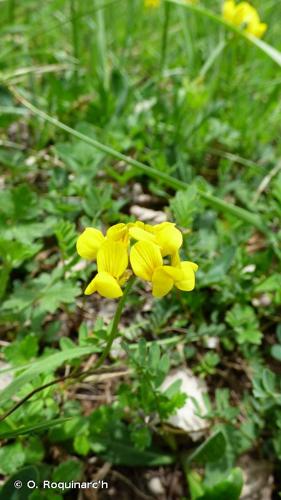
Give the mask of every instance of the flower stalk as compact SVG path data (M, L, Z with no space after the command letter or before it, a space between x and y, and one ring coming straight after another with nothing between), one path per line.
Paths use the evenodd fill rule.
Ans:
M107 343L104 350L102 354L94 365L93 369L97 369L102 365L109 354L113 343L116 338L117 338L118 334L118 327L123 310L129 293L133 285L135 280L135 276L131 276L127 283L122 296L119 301L116 309L111 328Z

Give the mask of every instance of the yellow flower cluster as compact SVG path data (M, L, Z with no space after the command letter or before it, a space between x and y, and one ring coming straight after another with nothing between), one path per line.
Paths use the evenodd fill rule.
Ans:
M237 5L234 0L226 0L223 5L223 16L225 20L234 25L240 27L247 33L259 38L261 38L265 32L267 28L266 24L261 22L259 15L256 9L247 2L242 1Z
M180 261L179 250L183 242L182 234L173 223L165 222L153 226L137 220L137 222L125 224L121 223L111 226L104 235L100 230L90 227L85 229L77 241L77 251L80 256L89 260L97 260L97 274L84 291L87 296L97 291L101 296L109 298L117 298L123 295L122 286L132 273L138 277L152 284L152 294L156 297L161 297L167 294L174 286L183 291L192 291L195 285L195 273L199 267L194 263L189 261Z

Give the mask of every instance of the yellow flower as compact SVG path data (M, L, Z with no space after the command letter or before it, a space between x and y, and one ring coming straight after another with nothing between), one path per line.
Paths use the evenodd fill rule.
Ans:
M164 222L153 226L139 222L136 222L133 227L129 228L129 233L131 237L138 241L149 241L154 243L160 247L161 253L163 257L173 254L181 247L183 241L181 232L175 227L175 224L168 222Z
M121 242L108 239L101 246L97 253L97 266L98 272L94 279L90 283L85 290L85 294L89 295L97 291L101 296L109 298L117 298L123 295L123 294L120 284L123 284L123 277L128 265L128 256L127 247Z
M195 263L187 261L180 262L179 251L183 241L182 234L173 223L165 222L153 226L139 221L127 224L121 223L111 226L107 231L105 237L100 230L93 228L86 228L77 240L77 251L80 256L86 259L97 260L97 274L87 287L84 294L88 295L97 292L102 296L109 298L117 298L123 295L121 287L125 284L132 272L128 267L128 250L131 245L130 259L131 266L135 275L144 280L152 283L152 292L155 297L161 297L169 292L175 285L179 290L190 291L195 287L195 273L198 267ZM130 239L137 240L135 244L130 244Z
M156 8L160 6L160 0L144 0L144 6L147 8Z
M138 242L131 248L130 261L134 274L144 280L152 283L152 294L156 297L161 297L165 295L175 286L180 290L191 291L195 285L195 271L199 268L196 264L186 261L181 263L177 257L175 259L177 266L164 265L160 249L153 241L143 240Z
M261 22L259 15L256 9L247 2L242 2L236 5L234 0L226 0L223 5L223 16L225 20L234 25L240 27L247 33L251 35L255 36L259 38L263 36L267 28L266 24Z

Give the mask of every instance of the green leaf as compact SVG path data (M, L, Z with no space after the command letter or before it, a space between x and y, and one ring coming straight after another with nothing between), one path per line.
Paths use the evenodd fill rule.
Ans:
M43 245L37 244L27 243L23 243L20 241L15 241L3 239L1 237L0 242L0 254L4 256L5 261L9 263L12 268L17 268L25 261L31 258L40 251Z
M26 286L21 286L16 289L11 298L5 301L3 305L3 310L7 311L12 310L15 312L19 313L29 307L36 305L37 312L47 312L54 313L59 308L61 304L70 304L74 303L76 297L81 293L80 288L69 281L58 281L58 277L53 273L52 274L42 273L38 278L34 279L31 283Z
M200 475L195 471L191 471L187 476L188 483L189 487L189 491L191 496L191 500L196 500L203 495L204 492L202 484L202 479Z
M68 418L59 418L51 420L48 421L43 423L30 426L22 427L16 430L3 432L0 432L0 439L10 439L14 438L18 436L29 434L42 431L47 430L58 425L60 425L67 421L71 419L71 417L66 417Z
M12 364L16 366L24 364L34 357L35 357L38 351L39 341L35 334L32 333L28 335L21 341L15 341L8 346L4 348L4 354L7 360Z
M186 459L188 463L195 462L202 464L210 463L218 461L224 454L226 449L226 440L224 435L222 431L218 431L210 437L203 443L190 455Z
M28 466L30 467L25 467L19 470L13 475L9 479L3 486L0 492L0 500L27 500L32 491L27 486L27 481L33 481L37 484L39 484L39 473L38 469L32 466ZM21 481L23 487L17 490L14 485L15 481Z
M231 310L227 312L226 317L227 323L231 325L237 334L237 342L240 344L248 343L255 344L260 344L262 337L262 333L259 329L259 323L253 308L249 306L240 304L235 304Z
M78 286L74 286L71 282L59 282L52 285L42 293L40 300L39 310L43 312L47 312L54 313L62 303L65 304L70 304L74 303L75 299L81 292L80 288Z
M242 489L243 483L243 477L242 472L240 468L235 468L230 472L226 478L218 483L214 486L209 488L205 488L205 492L202 496L198 497L198 500L239 500Z
M25 463L29 463L30 464L39 462L43 460L45 453L45 449L42 440L38 436L34 436L30 435L27 442L25 442L25 452L26 456Z
M276 344L271 347L271 354L273 358L279 361L281 361L281 346L280 344Z
M77 238L77 233L76 228L74 224L68 221L62 220L56 225L54 230L59 246L63 259L67 259L73 256L75 251L75 246Z
M87 433L80 433L75 436L73 445L76 452L81 455L85 456L89 453L90 449L90 445L89 438Z
M200 286L207 286L224 281L228 270L229 270L232 264L236 254L236 248L231 246L226 248L220 257L213 262L212 263L209 270L203 275L200 281Z
M63 462L54 470L52 477L52 481L57 482L66 482L77 481L81 479L82 469L82 464L81 462L77 460L70 459Z
M160 349L159 345L155 342L150 346L149 351L148 362L149 368L153 371L155 371L157 369L160 359Z
M275 273L263 281L257 286L255 288L255 292L257 293L272 292L280 290L281 286L281 278L280 274Z
M108 441L105 439L98 438L91 446L92 450L101 455L106 460L116 465L122 465L130 467L139 466L146 466L151 467L164 465L168 465L174 463L175 459L173 455L156 450L139 450L132 445L117 441Z
M265 389L269 394L274 394L276 390L276 376L273 372L268 369L263 369L262 374L262 382Z
M0 473L10 475L17 471L25 462L26 455L23 446L18 442L13 444L7 445L0 448Z
M198 211L198 199L197 189L195 185L191 185L185 190L179 190L174 198L170 202L170 206L175 219L177 224L182 227L191 229L190 228L192 225L194 212Z
M47 356L44 357L35 362L26 370L19 376L14 379L0 394L0 403L1 405L5 403L11 399L25 384L31 381L38 375L44 373L48 373L52 372L65 362L90 354L94 352L93 347L86 346L84 347L77 347L73 349L70 349Z

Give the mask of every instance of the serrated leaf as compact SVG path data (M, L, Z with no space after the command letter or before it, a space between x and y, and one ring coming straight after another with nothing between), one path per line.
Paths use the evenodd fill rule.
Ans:
M77 238L77 234L75 225L68 221L63 220L58 223L55 227L54 231L59 245L60 250L64 259L72 257L75 251L75 247Z
M198 210L198 204L197 197L198 199L197 189L195 185L191 185L184 191L181 190L177 192L175 197L170 201L170 206L175 219L177 224L182 227L190 229L192 225L194 213Z

